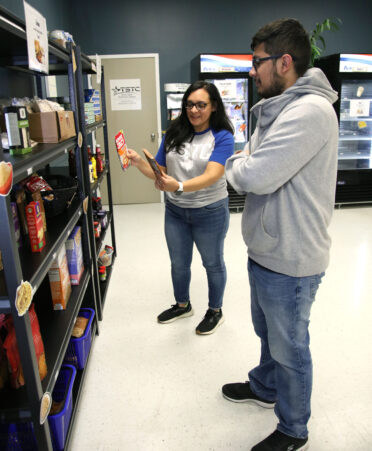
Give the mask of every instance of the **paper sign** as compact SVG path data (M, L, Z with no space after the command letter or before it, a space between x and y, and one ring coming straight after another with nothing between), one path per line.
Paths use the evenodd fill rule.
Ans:
M24 6L26 27L27 43L28 52L29 68L40 72L48 73L49 62L48 45L48 40L46 20L40 13L26 2L24 0Z
M110 80L110 87L111 109L115 111L120 110L142 110L141 95L141 79L123 79L121 80Z
M370 106L370 100L366 99L356 100L358 99L352 99L354 100L350 100L350 116L352 117L365 116L369 116Z
M233 98L237 98L236 80L232 79L230 80L215 80L214 83L215 85L218 89L222 98L222 99Z
M182 108L182 104L183 94L167 94L167 109L180 109Z

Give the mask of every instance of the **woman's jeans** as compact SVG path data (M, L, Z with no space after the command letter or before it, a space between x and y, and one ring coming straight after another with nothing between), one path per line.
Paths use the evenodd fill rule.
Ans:
M226 283L226 269L224 261L224 241L229 225L229 219L228 198L226 198L201 208L179 208L167 200L165 214L165 234L171 261L171 271L175 300L179 303L184 303L190 301L189 290L191 275L191 266L193 250L193 244L195 243L207 273L209 298L209 307L216 309L222 306L224 290Z
M292 277L271 271L248 259L248 269L251 292L251 309L253 325L256 333L261 340L261 357L259 365L249 372L250 385L255 394L268 401L276 401L275 412L279 419L278 430L288 435L299 438L306 438L308 434L307 425L310 415L310 402L312 387L312 361L309 346L309 333L308 329L311 306L324 273L307 277Z

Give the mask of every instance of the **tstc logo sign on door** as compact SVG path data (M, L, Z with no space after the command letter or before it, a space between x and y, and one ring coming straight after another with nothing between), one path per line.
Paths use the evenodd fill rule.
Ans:
M141 79L123 79L121 80L110 80L110 87L111 109L114 110L142 110L141 93Z

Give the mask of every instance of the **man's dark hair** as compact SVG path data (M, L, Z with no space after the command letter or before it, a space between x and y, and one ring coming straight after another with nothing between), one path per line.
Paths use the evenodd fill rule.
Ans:
M270 55L278 55L286 53L290 54L294 60L294 67L298 76L302 76L309 67L311 54L311 47L308 34L299 21L291 18L283 18L271 22L261 27L252 39L251 48L253 50L263 42L265 51Z

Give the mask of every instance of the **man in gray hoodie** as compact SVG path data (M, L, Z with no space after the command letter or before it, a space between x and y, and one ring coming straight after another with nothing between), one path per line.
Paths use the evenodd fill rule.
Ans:
M248 270L251 292L251 310L254 329L261 341L261 357L258 366L249 372L249 382L223 385L222 391L225 398L237 402L254 402L264 407L274 407L279 422L275 431L251 450L305 450L308 445L307 423L310 416L310 403L312 384L312 366L308 329L311 306L329 260L330 238L327 231L333 211L336 181L338 128L337 118L332 104L338 99L321 69L309 68L311 49L308 36L302 25L295 19L281 19L270 23L260 29L253 38L251 46L253 53L253 67L250 73L262 98L250 111L258 118L256 128L249 140L249 150L232 156L226 163L226 177L238 193L247 193L242 220L242 234L248 249Z

